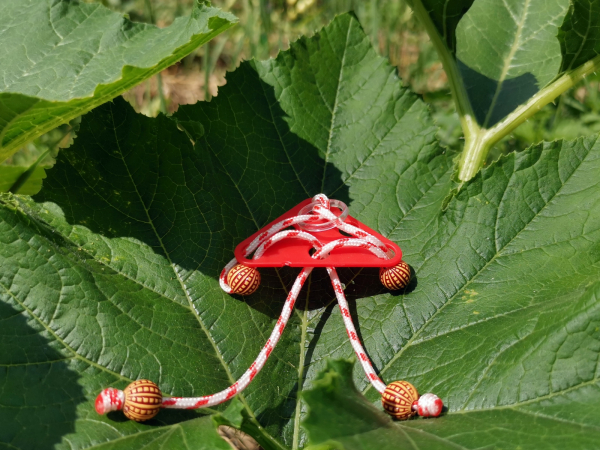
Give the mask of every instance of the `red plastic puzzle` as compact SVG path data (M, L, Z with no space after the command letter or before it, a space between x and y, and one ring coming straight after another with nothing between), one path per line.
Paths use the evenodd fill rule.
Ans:
M415 387L405 381L395 381L386 386L374 370L355 330L343 288L335 267L380 267L380 279L385 287L392 290L405 288L410 282L410 267L402 261L402 251L397 245L348 215L348 208L343 202L329 199L322 193L306 200L238 245L235 250L235 258L224 267L219 280L222 289L229 294L251 295L259 288L260 279L259 267L303 267L289 292L280 316L268 340L254 362L234 384L220 392L202 397L163 397L157 385L148 380L140 380L131 384L123 391L112 388L104 389L96 399L96 409L99 414L122 409L128 418L138 421L148 420L156 415L161 408L191 409L214 406L230 399L248 386L265 364L283 332L293 310L298 294L314 267L324 267L328 271L350 342L369 381L382 395L382 407L394 418L404 420L416 414L427 417L434 417L442 414L443 402L433 394L419 395Z
M347 206L342 201L330 200L329 212L336 218L322 219L318 213L318 209L322 204L312 199L307 199L239 244L235 250L235 256L238 262L249 267L329 267L391 267L399 263L402 259L402 252L399 246L394 243L349 215ZM268 239L263 243L268 245L269 251L263 253L259 259L250 259L246 257L246 252L253 242L269 235L269 231L273 229L279 229L278 224L285 228L289 227L296 231L306 232L317 238L320 244L324 246L333 242L342 240L339 247L325 258L321 259L313 258L311 252L314 248L314 241L302 239L289 239L295 236L291 233L271 245ZM353 235L343 229L355 231L354 237L362 237L371 236L384 244L386 252L392 256L388 259L383 259L375 255L367 248L355 246L343 246ZM296 218L304 216L308 219L299 222Z

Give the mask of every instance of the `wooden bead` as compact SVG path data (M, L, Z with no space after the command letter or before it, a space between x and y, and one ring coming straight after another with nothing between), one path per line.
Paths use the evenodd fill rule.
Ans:
M381 268L379 274L381 283L389 290L397 290L405 288L409 283L411 279L411 270L409 265L402 261L395 266L386 268Z
M413 404L418 400L419 396L417 391L413 385L405 381L394 381L388 385L382 394L382 405L386 412L396 419L401 420L405 420L413 416L416 412L413 408Z
M148 420L156 416L159 412L162 401L162 393L156 384L148 380L139 380L132 383L124 389L124 393L125 399L123 409L125 416L130 419L139 422Z
M231 293L241 295L251 295L258 289L261 279L260 274L257 269L240 264L236 264L227 274L227 283L232 289Z

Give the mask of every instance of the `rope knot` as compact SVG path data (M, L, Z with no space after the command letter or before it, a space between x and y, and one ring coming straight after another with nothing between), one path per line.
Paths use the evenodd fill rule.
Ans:
M338 200L330 200L325 194L319 194L314 196L311 203L302 208L299 212L299 216L307 216L311 219L298 223L298 226L304 230L311 232L316 232L325 231L334 228L339 228L344 222L348 215L348 208L346 204ZM335 214L332 210L333 207L339 210L339 214Z

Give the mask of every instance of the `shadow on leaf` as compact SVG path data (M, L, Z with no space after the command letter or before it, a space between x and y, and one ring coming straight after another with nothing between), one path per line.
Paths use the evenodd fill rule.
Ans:
M0 421L0 445L4 444L9 448L29 449L50 448L62 441L62 437L75 431L76 405L86 399L78 382L79 375L68 367L69 358L54 350L48 340L27 324L26 317L4 302L0 302L0 349Z
M528 73L509 79L504 80L501 85L498 81L484 75L469 67L458 59L457 64L462 77L478 123L485 128L489 128L493 126L522 104L526 102L539 91L538 82L533 74Z
M41 202L53 202L60 206L69 224L84 226L93 232L109 238L133 238L187 272L199 271L216 279L224 266L233 256L233 250L238 243L303 200L320 192L324 163L315 147L291 133L271 87L262 82L249 64L245 64L228 76L228 83L213 101L180 107L173 120L163 116L153 119L136 114L121 98L101 106L84 117L78 137L74 145L60 153L56 166L51 170L42 190L35 199ZM348 189L336 191L336 198L349 204ZM327 173L341 179L340 171L328 164ZM279 290L281 281L273 288Z

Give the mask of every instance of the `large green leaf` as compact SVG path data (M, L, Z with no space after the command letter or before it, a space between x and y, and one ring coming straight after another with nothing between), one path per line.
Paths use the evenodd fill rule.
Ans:
M344 360L329 360L324 370L318 375L313 384L313 388L305 392L302 397L307 402L309 412L303 424L309 435L310 444L323 445L336 450L349 449L384 449L415 448L415 444L401 426L395 426L390 418L362 396L357 390L352 379L352 362ZM435 439L427 441L422 436L419 440L418 448L435 448Z
M247 63L228 77L228 83L213 102L183 108L176 118L197 143L195 148L173 122L163 117L151 119L136 115L121 100L97 109L84 118L75 146L62 152L36 203L20 200L24 228L7 240L16 243L3 251L3 263L15 268L5 274L3 298L28 317L22 305L37 305L30 310L44 315L37 327L50 327L63 338L77 339L71 345L75 352L91 358L108 379L84 390L89 401L78 404L71 417L92 414L92 399L102 384L108 385L117 373L128 380L143 376L156 380L166 392L187 395L209 393L224 387L247 368L262 346L277 316L296 270L263 271L263 289L246 303L223 294L215 280L238 242L298 202L320 191L324 180L338 191L335 196L350 201L339 171L319 158L317 149L290 132L271 89ZM372 83L367 86L348 70L340 87L339 110L362 117L374 89L379 86L380 100L360 129L334 135L347 141L359 134L370 138L366 148L356 146L355 158L361 155L363 166L350 167L358 185L362 175L381 167L391 180L399 169L422 179L402 206L409 209L449 166L434 142L434 130L424 105L412 94L401 88L393 69L382 58L376 58L368 40L355 20L345 15L328 28L320 40L337 44L337 51L347 51L349 64L367 67ZM304 364L310 312L303 293L300 307L266 369L243 396L250 418L243 426L251 430L253 415L264 425L262 447L275 446L273 439L292 445L299 440L298 377L304 389ZM38 273L28 264L27 274L19 275L21 252L5 254L19 243L43 247ZM321 294L329 301L333 296L322 273L309 284L316 306L322 306ZM49 292L32 293L24 284L52 283L56 288ZM34 244L26 233L39 234L26 226L41 223L46 231ZM314 55L327 65L340 56L332 52ZM94 437L102 432L104 419L86 433ZM79 448L77 432L63 437ZM344 105L340 95L361 100ZM72 287L81 276L85 285L72 291ZM417 174L416 167L431 168L431 173ZM370 290L373 279L369 277L364 289ZM65 314L53 313L59 304ZM96 307L108 308L99 316ZM413 130L402 138L402 129ZM401 153L402 160L389 164ZM4 209L11 218L16 214Z
M569 5L569 0L509 0L505 1L491 0L477 0L465 15L459 24L456 31L457 48L456 55L460 71L478 122L485 128L492 126L519 105L527 100L556 76L561 65L562 58L560 44L556 37L557 31L565 16Z
M139 117L121 99L86 114L74 145L61 153L36 199L5 195L0 206L0 299L4 302L3 321L19 321L27 327L2 328L1 354L9 361L0 363L0 413L12 421L0 441L17 448L34 448L32 441L79 449L131 439L129 449L142 447L141 439L162 429L193 442L215 433L202 416L223 410L191 412L164 411L148 426L121 421L119 414L99 418L93 411L93 397L104 386L124 387L129 380L145 377L155 380L167 394L200 395L220 390L244 372L266 340L298 269L262 270L262 288L250 298L235 298L221 292L216 278L238 242L301 200L320 191L349 203L354 216L398 242L416 273L415 283L402 295L390 295L378 284L377 270L340 270L358 329L375 366L385 380L408 379L421 391L435 391L449 406L449 414L436 420L414 420L400 426L417 446L479 448L486 445L533 448L531 434L543 433L550 449L566 436L583 447L597 433L598 401L596 372L600 338L595 290L600 268L600 190L597 185L600 145L594 139L546 144L502 160L465 185L443 214L441 207L451 186L452 160L435 142L435 131L425 105L401 85L393 69L374 52L355 19L345 14L311 39L302 39L273 61L241 65L212 102L182 107L174 119ZM298 448L306 444L299 424L306 408L297 395L310 387L329 358L353 356L325 271L315 270L301 295L285 334L263 371L241 396L241 428L256 437L264 448ZM380 400L356 366L353 380L374 404ZM31 441L18 441L11 437L23 428ZM337 411L324 394L320 408ZM50 417L61 424L44 428ZM376 448L374 439L363 448Z
M71 252L63 237L48 237L48 226L37 224L12 208L10 200L0 211L0 240L2 248L2 263L0 316L2 323L0 334L0 372L1 376L0 443L8 448L49 448L57 444L55 448L174 448L197 449L229 448L219 436L212 421L197 414L179 414L156 421L163 427L147 428L134 423L116 423L96 415L89 395L108 385L125 386L130 380L122 369L119 374L110 368L112 364L122 364L118 356L126 347L117 348L116 355L107 347L94 348L86 342L95 322L119 341L122 331L134 331L126 317L120 317L127 305L112 298L106 287L119 297L131 299L129 314L138 314L139 327L144 328L143 318L161 313L161 305L153 310L148 293L139 295L118 282L109 289L109 283L115 280L114 274L96 262ZM97 315L79 308L81 301L97 311ZM101 319L105 313L118 323L112 324ZM186 320L180 320L181 328L173 334L183 334ZM142 359L134 362L138 370L146 365ZM65 293L73 288L80 293L74 296ZM120 309L118 314L110 313L111 308ZM167 332L158 339L169 339ZM151 350L151 343L146 339L144 343ZM145 332L137 330L138 339ZM96 289L85 289L90 285L95 285ZM101 365L105 358L111 362ZM73 258L80 260L73 265Z
M416 271L419 286L397 304L388 306L387 318L400 315L409 331L404 339L395 340L378 365L385 380L408 379L422 392L431 390L442 397L451 411L444 419L412 421L398 426L397 435L409 434L412 440L435 437L441 447L484 448L538 448L543 438L544 448L561 448L568 443L587 449L600 438L599 418L600 382L597 375L600 346L600 252L600 192L594 175L600 168L600 142L594 138L540 145L504 159L482 172L450 204L448 213L428 222L421 211L410 220L422 225L419 230L404 226L395 237ZM382 317L380 323L368 321L368 334L374 342L390 342L395 325ZM384 299L374 298L357 302L357 316L365 317ZM333 337L343 330L335 321L328 321L321 332ZM378 394L359 380L359 384L370 400L378 401ZM364 448L353 443L346 448Z
M233 25L236 21L235 17L197 0L191 16L178 18L169 28L162 29L146 24L134 23L98 4L82 4L65 0L3 0L0 5L0 163L26 142L76 117L109 100L179 60L196 48Z

